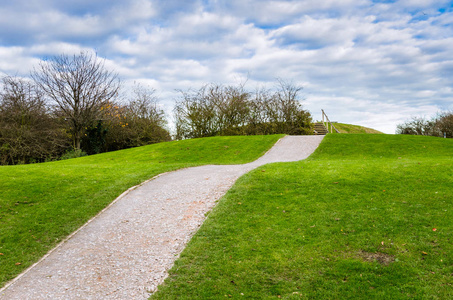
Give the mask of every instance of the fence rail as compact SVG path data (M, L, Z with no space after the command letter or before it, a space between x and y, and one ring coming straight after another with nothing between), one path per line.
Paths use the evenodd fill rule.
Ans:
M328 117L325 113L323 109L321 109L322 111L322 122L326 128L327 128L328 132L333 133L333 129L334 131L335 129L336 133L340 133L331 122Z

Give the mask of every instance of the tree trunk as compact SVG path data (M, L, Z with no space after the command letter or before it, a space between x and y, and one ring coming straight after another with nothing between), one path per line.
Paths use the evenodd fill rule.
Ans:
M78 132L74 134L74 146L75 150L80 150L81 148L81 134L82 133Z

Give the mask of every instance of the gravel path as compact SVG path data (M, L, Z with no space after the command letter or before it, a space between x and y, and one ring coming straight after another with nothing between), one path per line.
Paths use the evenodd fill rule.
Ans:
M307 158L318 146L324 136L286 136L277 142L269 152L254 162L242 165L210 165L185 169L163 174L152 179L120 196L113 203L45 257L14 280L0 291L0 299L147 299L165 279L167 272L192 236L204 221L205 215L226 192L240 176L259 166L272 162L295 161Z

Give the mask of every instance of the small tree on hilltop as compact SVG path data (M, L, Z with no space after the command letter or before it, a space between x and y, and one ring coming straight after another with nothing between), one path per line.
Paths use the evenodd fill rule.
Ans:
M133 94L129 96L129 100L122 104L110 104L106 105L101 108L104 114L102 126L107 130L105 136L105 150L110 151L133 147L141 146L159 142L172 140L170 134L166 128L167 123L163 109L160 107L159 100L155 93L155 89L148 89L136 84L133 90Z
M453 112L449 111L451 112L443 112L437 117L435 127L438 132L439 136L443 136L445 133L445 137L449 138L453 138Z
M397 125L396 134L422 135L432 136L436 136L435 129L435 120L428 120L422 117L412 117L412 119L405 122Z
M136 85L133 91L134 93L131 99L126 106L127 117L130 121L132 129L134 133L133 138L134 146L140 146L165 141L171 140L170 134L166 128L167 124L166 116L164 111L160 105L158 97L154 94L157 92L153 89L149 89L138 85Z
M275 133L283 133L296 135L307 134L312 134L310 122L312 122L311 115L308 111L303 109L299 99L299 94L302 89L302 87L278 79L279 87L275 94L274 94L270 103L274 103L274 111L270 111L268 115L272 115L271 123L276 124L277 128Z
M203 137L219 135L241 135L274 134L282 133L299 135L304 134L312 134L310 113L302 108L298 95L302 88L280 80L278 90L273 92L265 89L256 90L255 94L245 91L243 85L235 86L226 86L214 84L204 86L197 91L182 92L182 97L176 103L174 111L177 139Z
M105 69L104 62L91 54L86 52L81 52L80 54L71 56L65 55L56 56L47 61L42 61L39 65L38 69L33 71L31 75L35 82L56 105L57 112L68 121L69 132L73 140L73 147L80 150L80 143L86 129L96 123L100 120L102 106L111 101L117 96L120 87L120 83L117 75Z

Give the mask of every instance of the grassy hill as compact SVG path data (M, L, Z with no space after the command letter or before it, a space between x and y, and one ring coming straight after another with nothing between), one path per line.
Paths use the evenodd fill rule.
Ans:
M182 168L206 164L237 164L252 161L266 152L282 135L273 136L221 137L188 140L164 143L62 161L30 165L8 166L0 166L0 286L15 276L36 261L65 237L74 231L105 207L125 190L158 174Z
M209 299L232 298L265 299L453 299L452 275L453 271L453 245L452 241L453 223L453 140L431 137L396 135L327 135L317 151L307 160L294 163L279 163L263 166L243 176L219 203L176 262L168 278L151 299Z
M373 129L358 125L354 125L341 123L333 123L340 133L360 134L383 134L383 133L374 129Z

